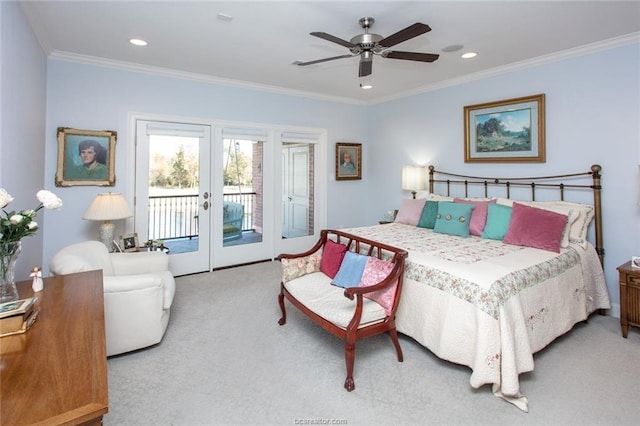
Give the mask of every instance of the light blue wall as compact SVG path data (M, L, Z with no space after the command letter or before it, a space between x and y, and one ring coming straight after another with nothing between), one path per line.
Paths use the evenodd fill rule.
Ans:
M61 127L100 130L114 130L118 132L116 152L116 187L102 188L93 186L57 188L65 203L65 217L57 223L61 226L49 227L45 230L44 258L49 259L60 248L71 243L96 237L98 223L82 220L82 215L97 193L109 190L127 195L126 169L129 144L128 113L136 112L234 121L320 128L328 129L327 157L328 161L328 227L359 226L367 206L365 202L368 175L365 167L363 180L352 182L334 181L335 141L354 141L366 144L365 107L223 86L207 83L50 59L48 65L46 146L45 176L55 176L57 151L56 128ZM115 234L123 233L124 223L117 223Z
M1 1L0 7L0 187L4 188L14 197L14 201L6 208L10 210L21 210L35 208L38 203L35 194L45 186L44 163L45 165L44 140L46 78L46 58L25 17L17 2L7 2ZM16 273L18 279L27 278L30 270L35 266L42 266L43 240L44 236L42 230L48 226L49 218L58 212L42 212L36 219L42 229L34 236L23 239L23 249L18 261Z
M370 156L373 162L368 165L374 170L369 186L369 222L381 217L383 212L397 207L408 194L401 191L401 166L414 163L435 165L438 169L470 175L491 176L529 176L589 171L591 164L600 164L602 168L605 271L611 297L616 305L619 300L616 267L630 259L631 255L640 255L640 190L638 165L640 161L640 44L635 44L467 83L374 106L368 110ZM543 164L464 164L463 106L531 95L546 94L546 135L547 161Z

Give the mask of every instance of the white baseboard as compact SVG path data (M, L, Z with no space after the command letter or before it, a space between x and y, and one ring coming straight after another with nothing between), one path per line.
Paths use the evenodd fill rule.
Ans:
M613 304L612 303L611 308L608 312L608 315L612 316L616 318L620 318L620 305L618 304Z

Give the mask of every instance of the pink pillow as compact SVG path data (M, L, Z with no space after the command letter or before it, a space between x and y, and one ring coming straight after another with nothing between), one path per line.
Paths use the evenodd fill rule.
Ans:
M403 200L395 219L394 222L399 223L415 226L417 226L421 216L424 207L427 199L403 199Z
M368 257L359 286L360 287L371 286L377 284L385 279L390 273L394 267L393 263L373 257ZM386 314L389 315L393 307L397 285L397 281L385 289L363 295L365 297L378 303L384 308Z
M486 224L488 211L488 203L496 203L496 200L484 201L474 201L461 198L455 198L453 202L458 203L473 204L475 207L472 212L470 221L469 226L469 233L472 235L481 236Z
M333 279L337 273L339 269L347 249L345 245L335 242L331 240L327 240L323 249L320 267L320 271L329 277Z
M567 222L567 216L559 213L537 208L514 202L510 221L503 243L532 247L559 253L563 232Z

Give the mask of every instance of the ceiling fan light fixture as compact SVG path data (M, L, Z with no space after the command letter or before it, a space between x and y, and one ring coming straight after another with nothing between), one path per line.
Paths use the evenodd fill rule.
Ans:
M373 87L373 85L369 83L360 83L360 85L361 89L366 90L372 89Z

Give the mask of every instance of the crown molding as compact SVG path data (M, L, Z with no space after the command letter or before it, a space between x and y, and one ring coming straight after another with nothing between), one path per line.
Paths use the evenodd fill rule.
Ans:
M203 82L217 85L255 90L276 94L286 95L334 102L361 105L367 104L362 101L349 98L325 95L316 93L284 88L280 87L223 78L165 68L109 59L87 55L82 55L64 51L53 50L49 55L49 59L72 62L103 67L161 76L186 80Z
M413 90L400 93L387 97L381 98L368 102L370 105L383 103L449 87L517 71L590 54L621 47L636 43L640 43L640 32L634 32L626 35L605 40L541 56L470 74L457 78L442 81L434 84L421 87Z
M470 74L460 77L446 80L389 96L366 101L297 90L217 77L159 67L144 65L61 51L52 51L49 55L49 59L66 61L136 72L219 85L260 91L269 93L292 96L324 101L358 105L375 105L420 94L517 71L620 47L640 42L640 31L630 34L561 51Z

